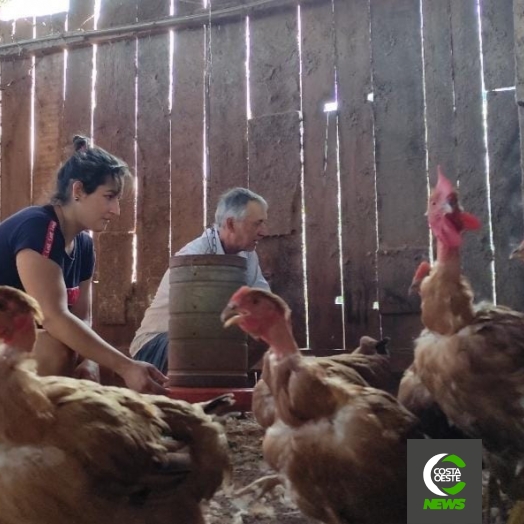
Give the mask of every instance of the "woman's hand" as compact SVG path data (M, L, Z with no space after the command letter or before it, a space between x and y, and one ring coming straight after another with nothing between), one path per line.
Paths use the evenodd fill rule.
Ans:
M99 365L91 360L85 359L78 365L73 373L73 377L79 379L83 379L90 380L97 383L100 383L100 369Z
M126 366L119 373L129 388L141 393L160 394L167 395L167 390L163 385L167 382L168 378L155 367L148 363L139 361L129 360Z

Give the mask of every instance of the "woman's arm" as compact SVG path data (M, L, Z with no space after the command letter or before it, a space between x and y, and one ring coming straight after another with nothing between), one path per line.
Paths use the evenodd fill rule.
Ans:
M16 263L21 281L27 293L35 298L39 303L44 314L43 328L52 336L85 358L90 359L114 371L122 377L130 388L143 392L164 393L164 388L157 383L163 381L167 378L152 366L137 366L138 362L131 360L106 342L83 322L69 311L67 304L67 292L59 265L29 248L19 251L16 257Z
M92 278L82 281L79 285L79 295L77 301L69 309L73 314L89 326L92 327ZM78 355L78 363L73 374L75 378L91 380L95 382L100 383L101 378L100 373L100 368L98 364L92 360L83 358L81 355Z

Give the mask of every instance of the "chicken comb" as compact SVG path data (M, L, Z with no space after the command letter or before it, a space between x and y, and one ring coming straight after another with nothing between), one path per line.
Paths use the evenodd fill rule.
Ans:
M440 165L438 165L437 168L438 179L435 188L436 190L445 194L449 194L457 192L456 188L451 182L444 174L442 169Z
M245 285L239 288L231 297L229 301L232 302L237 302L241 299L247 294L251 291L251 288Z
M237 290L232 296L229 301L229 303L234 303L239 304L247 296L259 296L267 299L271 301L281 309L282 314L284 314L286 319L289 319L291 311L287 303L279 296L265 289L246 286L244 285Z

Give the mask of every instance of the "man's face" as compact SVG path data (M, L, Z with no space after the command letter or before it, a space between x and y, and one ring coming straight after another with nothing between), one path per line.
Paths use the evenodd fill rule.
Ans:
M241 251L253 251L256 247L258 241L267 236L267 212L259 202L255 201L250 201L247 206L245 215L242 220L237 220L231 219L230 226L232 229L232 240L236 247Z

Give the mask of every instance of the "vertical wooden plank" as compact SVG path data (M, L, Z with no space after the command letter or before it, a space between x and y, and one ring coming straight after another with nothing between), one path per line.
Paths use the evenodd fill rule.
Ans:
M33 204L44 204L48 202L54 189L57 169L61 158L60 142L63 110L64 82L64 55L63 51L35 58L35 88L34 111L34 153L33 176ZM36 38L63 32L65 28L66 12L52 15L36 18Z
M452 179L456 178L455 153L456 138L454 126L454 98L452 52L450 0L444 0L437 2L429 0L422 0L424 47L424 62L426 106L428 165L430 177L433 182L436 178L437 165L441 165L448 177Z
M484 81L487 94L489 173L495 268L495 282L497 302L518 309L523 309L524 283L524 268L521 264L508 262L509 253L521 240L524 235L524 229L522 219L522 184L518 113L515 109L515 95L514 91L498 92L488 92L493 89L512 86L516 82L515 73L515 35L513 5L513 0L502 0L496 3L492 0L484 0L481 5L482 38L484 67Z
M516 97L519 109L519 123L522 123L522 119L524 108L524 0L513 0L514 37L514 43L515 53L514 51L515 67ZM524 136L521 132L521 144L524 145L524 142L522 138ZM521 154L521 163L524 159L524 155Z
M336 36L336 61L338 77L340 162L340 173L342 212L342 238L346 347L355 347L363 334L379 337L380 333L379 313L373 304L378 300L376 255L377 249L377 238L373 122L373 105L366 99L372 91L371 76L371 48L370 37L369 0L358 0L351 2L336 0L334 4L334 16Z
M31 166L31 115L32 63L31 57L23 60L1 61L2 93L2 134L1 149L2 169L0 205L2 220L31 203L32 193ZM15 31L14 38L18 40L31 39L33 35L33 18L28 19L20 19L15 22ZM10 41L12 24L8 22L2 25L2 37L4 41Z
M237 186L247 186L247 111L246 96L247 92L246 79L246 22L242 20L222 23L212 23L210 33L211 52L209 58L209 83L208 134L209 166L207 184L207 197L208 223L213 221L216 204L221 193L229 188ZM211 0L212 11L222 9L232 4L231 0ZM244 3L236 1L235 4Z
M93 119L95 143L123 159L134 170L135 158L135 115L136 39L132 39L97 46L96 63L95 105ZM126 302L132 292L130 265L121 265L120 259L133 259L130 240L135 227L135 193L133 184L128 183L121 201L121 216L112 222L98 240L97 265L97 277L94 296L94 314L95 328L104 336L116 343L122 337L116 332L108 333L107 325L119 325L129 341L133 337L134 326L127 325ZM101 4L98 28L104 28L136 22L136 3L122 0L103 0ZM115 257L113 253L119 253L119 258ZM111 245L111 249L103 249Z
M268 216L268 227L270 236L261 241L257 249L262 270L274 292L282 296L291 307L294 333L299 345L305 348L306 342L303 269L302 259L301 202L300 174L301 170L300 149L300 112L288 112L251 119L249 123L249 163L250 188L265 198L269 205Z
M286 9L281 12L275 11L267 15L259 15L251 17L251 55L250 74L252 114L254 118L265 115L300 109L299 55L297 41L297 13L295 9Z
M140 296L144 298L143 308L147 307L152 300L162 277L168 266L170 250L170 153L169 96L170 81L169 54L170 39L168 32L155 36L146 37L138 39L137 118L137 140L138 146L137 169L138 194L137 209L137 284ZM142 2L138 4L138 21L146 21L169 15L169 0L148 3Z
M515 74L516 90L515 94L518 110L519 135L520 139L519 147L520 159L521 185L523 183L522 178L524 171L524 0L514 0L513 5L514 24L515 68ZM522 209L517 215L522 219Z
M68 49L67 58L66 80L61 143L63 161L72 154L72 140L75 134L91 136L91 114L92 110L91 103L93 60L93 50L92 46ZM70 0L70 6L68 14L68 30L72 31L83 30L92 30L94 26L94 0Z
M302 205L300 143L300 94L297 9L288 9L263 16L258 15L251 18L250 65L252 119L249 123L249 187L265 197L269 204L269 232L271 236L263 241L259 247L259 254L263 271L268 275L272 289L288 302L293 312L293 329L299 345L304 346L306 342L305 296L302 257Z
M455 135L457 139L455 154L457 176L460 186L461 200L465 208L479 217L483 225L482 231L465 236L463 254L463 262L464 272L471 281L477 300L493 300L492 278L490 265L493 255L490 247L486 168L482 104L482 91L480 57L479 28L476 2L463 0L459 2L450 2L451 9L455 106Z
M204 84L205 50L204 27L194 29L174 32L173 77L173 102L171 120L171 250L173 254L187 243L201 234L204 220L203 205L204 196L203 185L203 172L204 94ZM191 15L202 6L197 4L191 4L180 0L175 3L175 15Z
M509 254L524 238L524 230L522 216L522 183L520 167L520 151L518 115L515 109L514 91L490 92L487 96L488 108L488 135L489 169L491 192L491 206L493 229L493 239L495 251L495 270L497 302L519 310L524 310L524 265L518 262L508 260Z
M513 86L515 82L514 37L513 10L513 0L481 0L481 14L484 80L486 90Z
M427 200L424 131L424 109L422 75L421 25L419 4L418 0L403 0L393 3L386 0L371 0L371 23L374 90L378 224L379 237L378 276L380 295L380 310L384 335L391 336L395 351L400 348L411 349L414 336L420 331L418 305L408 299L407 290L421 252L427 251L428 235L425 214Z
M309 300L308 316L310 340L309 346L313 349L342 348L343 342L342 306L335 303L336 297L342 295L338 229L337 112L324 113L324 103L335 101L335 63L333 21L333 12L331 3L324 2L318 5L304 6L301 13L302 23L302 70L304 133L304 186L306 217L305 225L307 281Z

